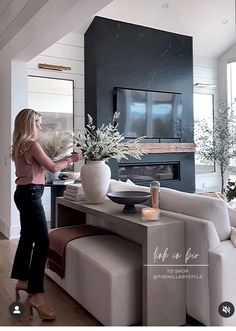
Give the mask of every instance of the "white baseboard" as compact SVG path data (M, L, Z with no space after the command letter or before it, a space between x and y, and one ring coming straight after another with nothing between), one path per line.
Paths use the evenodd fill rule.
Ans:
M7 224L0 218L0 231L3 235L9 239L14 239L19 238L20 234L20 225L16 225L12 226L11 227ZM49 230L51 226L51 221L49 220L47 220L47 225Z
M8 239L14 239L19 238L20 234L20 225L13 225L15 226L11 226L10 231L10 238Z
M20 225L9 226L9 224L6 224L1 218L0 220L0 231L3 235L9 239L14 239L19 237L20 233Z
M11 232L8 233L6 224L0 217L0 232L5 236L8 238L10 233Z

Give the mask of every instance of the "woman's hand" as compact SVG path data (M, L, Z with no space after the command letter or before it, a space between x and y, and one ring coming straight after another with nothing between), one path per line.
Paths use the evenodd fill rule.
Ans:
M81 159L81 155L75 152L73 152L72 155L66 157L68 162L71 163L76 162Z

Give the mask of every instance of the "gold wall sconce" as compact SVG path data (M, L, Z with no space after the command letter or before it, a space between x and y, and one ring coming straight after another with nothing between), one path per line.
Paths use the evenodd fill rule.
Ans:
M194 83L194 87L205 88L215 89L216 87L217 86L209 83L204 83L196 82L198 83Z
M71 67L67 66L57 65L48 64L44 63L43 65L43 63L39 63L38 66L38 68L43 69L51 70L60 71L67 70L71 70Z

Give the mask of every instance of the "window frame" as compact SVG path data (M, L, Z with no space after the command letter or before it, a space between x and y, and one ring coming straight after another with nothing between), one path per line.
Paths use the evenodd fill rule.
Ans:
M72 116L72 126L71 130L74 131L75 120L74 116L75 118L74 109L74 86L75 84L73 79L59 78L45 76L29 75L28 76L28 80L31 77L35 78L44 79L58 80L69 81L72 83L72 114L71 112ZM28 95L30 92L28 88L28 90ZM43 117L43 113L42 111L42 115ZM34 110L38 111L37 109ZM55 124L57 123L56 121Z
M216 97L214 91L206 89L204 91L197 89L193 91L194 98L196 94L205 95L211 96L212 102L212 127L214 131L214 126L215 108L215 101ZM213 164L207 164L201 163L200 165L212 167L212 170L208 171L197 171L197 166L195 161L195 173L198 175L211 174L216 173L216 164L214 160L212 163ZM196 117L194 115L195 115L195 111L194 109L193 114L194 126L195 128L195 119ZM194 108L194 103L193 105L193 110Z

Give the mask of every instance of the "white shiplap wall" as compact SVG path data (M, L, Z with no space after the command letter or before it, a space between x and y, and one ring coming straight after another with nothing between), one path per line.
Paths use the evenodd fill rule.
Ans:
M83 131L84 127L84 35L76 33L70 33L48 48L42 53L28 63L28 75L64 79L69 79L74 81L74 131ZM70 66L72 70L59 72L51 70L39 69L38 67L38 63L44 63L57 65ZM47 220L50 220L50 188L45 188L45 193L43 196L43 202L45 209ZM75 166L75 171L79 171L83 163L78 161Z
M51 46L38 56L28 63L28 74L36 76L56 78L65 79L69 79L74 81L74 130L83 130L84 126L84 36L76 33L71 33L66 36L58 41L58 42ZM51 70L39 69L38 67L38 63L43 63L59 65L70 66L72 70L59 72Z
M206 87L208 88L198 88L194 87L194 92L197 93L214 94L214 112L217 113L218 101L218 64L217 59L194 57L193 62L194 83L203 83L213 85L217 88ZM196 174L195 181L196 179L196 190L201 191L219 191L221 186L220 185L220 176L219 169L216 169L217 172Z

